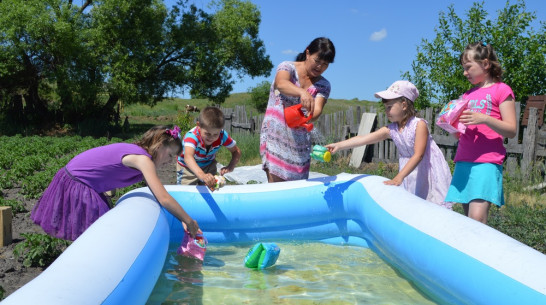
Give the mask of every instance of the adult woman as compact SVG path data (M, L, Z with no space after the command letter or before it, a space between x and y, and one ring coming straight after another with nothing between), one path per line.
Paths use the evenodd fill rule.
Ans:
M311 140L310 135L305 128L288 128L284 116L284 108L301 103L303 108L312 116L312 122L320 116L330 94L330 83L322 75L329 65L334 62L335 52L334 44L327 38L321 37L313 40L304 51L297 56L294 62L288 61L282 62L277 68L275 79L271 86L268 104L261 131L260 142L260 153L264 169L270 183L291 180L307 179L309 174Z

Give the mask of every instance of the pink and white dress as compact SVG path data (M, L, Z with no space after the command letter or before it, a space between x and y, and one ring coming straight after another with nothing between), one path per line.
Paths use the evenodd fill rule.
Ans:
M287 126L284 115L284 108L301 103L299 97L286 96L274 89L274 84L271 85L269 99L264 119L262 125L260 137L260 154L262 159L263 169L285 180L294 180L307 179L309 174L311 142L310 134L303 128L292 129ZM331 88L329 81L322 77L310 87L313 97L321 96L328 100ZM277 71L288 71L290 74L290 81L299 87L300 85L294 62L284 61L277 67Z
M427 141L427 146L423 158L416 168L403 180L402 186L408 191L419 197L450 209L452 204L444 202L452 177L449 167L440 149L429 134ZM397 148L399 156L399 170L402 170L409 160L414 154L416 128L419 121L423 120L428 126L428 122L420 118L411 117L402 131L399 131L398 123L392 123L388 125L391 137Z

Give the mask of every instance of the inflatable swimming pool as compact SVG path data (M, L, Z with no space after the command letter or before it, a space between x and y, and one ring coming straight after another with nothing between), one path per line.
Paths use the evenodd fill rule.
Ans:
M418 198L399 187L383 185L384 178L375 176L343 175L274 184L228 186L212 194L205 187L167 186L168 190L199 223L210 243L245 243L259 241L301 240L364 246L371 248L438 303L461 304L546 304L546 256L519 242L487 226ZM161 273L170 243L179 243L183 236L181 225L174 217L159 206L146 187L128 193L120 199L117 206L98 220L79 238L42 274L9 296L1 304L145 304Z

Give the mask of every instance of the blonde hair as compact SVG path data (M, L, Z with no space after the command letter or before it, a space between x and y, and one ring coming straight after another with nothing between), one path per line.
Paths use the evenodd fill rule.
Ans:
M177 156L181 153L183 148L182 143L178 134L179 130L176 125L173 129L169 129L168 126L154 126L147 131L138 142L134 143L143 148L151 155L153 160L157 158L158 150L162 147L167 147L171 145L175 146L177 149Z

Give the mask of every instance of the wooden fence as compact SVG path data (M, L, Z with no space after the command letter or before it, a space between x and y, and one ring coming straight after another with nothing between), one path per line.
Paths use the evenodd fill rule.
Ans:
M546 157L546 125L542 125L544 109L546 104L546 95L529 97L524 115L520 116L520 103L516 102L516 114L518 130L516 137L505 140L505 147L507 151L507 157L505 168L509 175L514 176L520 173L530 173L529 168L533 166L538 157ZM324 144L342 140L357 135L361 123L361 118L370 117L365 115L371 113L376 114L375 121L371 124L367 122L373 131L390 123L383 112L378 112L379 108L372 106L359 106L355 108L351 107L345 111L322 115L314 124L316 129L311 133L314 144ZM236 106L236 108L221 108L225 116L225 129L233 133L259 133L264 115L247 113L245 106ZM434 124L439 109L428 108L419 112L418 116L423 118L429 122L429 130L433 138L438 145L447 160L454 160L458 140ZM376 144L368 146L363 156L363 162L398 162L398 155L396 147L392 140L386 140ZM341 154L348 155L350 151L346 151ZM520 117L523 117L522 124L520 124ZM519 133L522 127L524 132Z

